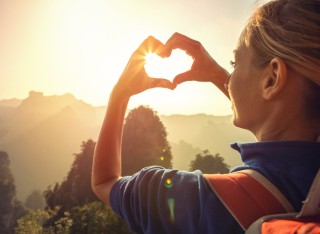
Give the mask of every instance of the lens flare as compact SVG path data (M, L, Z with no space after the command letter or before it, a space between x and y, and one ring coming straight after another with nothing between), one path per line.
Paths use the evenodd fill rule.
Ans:
M164 183L164 184L166 188L170 188L174 185L173 184L170 178L167 178Z
M175 200L173 198L169 198L167 201L168 207L169 207L170 217L170 221L173 223L175 221L174 208Z

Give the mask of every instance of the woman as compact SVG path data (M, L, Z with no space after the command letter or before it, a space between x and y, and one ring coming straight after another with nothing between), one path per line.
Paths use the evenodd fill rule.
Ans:
M288 199L296 211L300 210L302 202L306 196L312 180L320 166L320 146L319 139L320 127L320 0L278 0L267 3L255 11L241 35L235 53L234 72L230 75L212 59L200 43L176 32L164 45L152 37L147 38L133 54L114 89L110 97L107 112L95 150L92 181L93 189L100 199L112 206L116 213L125 218L132 230L141 233L243 233L243 230L209 187L200 171L190 172L153 167L145 168L133 176L121 178L121 140L124 116L130 97L151 88L160 87L173 89L182 82L192 81L211 82L229 97L232 104L234 125L251 131L255 135L257 142L247 144L233 143L232 147L240 152L244 165L231 170L238 171L249 168L259 172L271 181ZM144 55L151 50L164 57L169 56L172 50L177 48L184 50L195 59L191 70L177 76L172 83L166 80L149 78L144 69ZM173 186L169 189L162 185L169 178Z

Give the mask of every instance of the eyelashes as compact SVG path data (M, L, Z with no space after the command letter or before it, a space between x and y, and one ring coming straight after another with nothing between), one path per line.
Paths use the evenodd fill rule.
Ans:
M230 64L232 68L235 68L236 67L236 63L234 61L230 60Z

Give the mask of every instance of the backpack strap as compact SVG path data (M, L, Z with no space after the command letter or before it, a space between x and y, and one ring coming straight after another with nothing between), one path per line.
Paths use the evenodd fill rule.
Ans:
M279 233L279 229L284 233L299 233L297 234L315 233L320 234L320 215L312 216L307 217L297 218L297 212L294 213L290 213L271 215L265 216L261 218L256 221L246 230L245 234L249 234L272 233Z
M310 188L309 192L305 201L303 201L303 205L301 211L298 215L298 217L304 217L318 215L320 214L320 169L319 169L316 175Z
M204 174L204 177L207 181L209 186L219 199L233 216L244 230L245 230L255 221L261 217L267 215L281 213L293 212L294 209L288 200L284 196L272 183L259 173L253 170L244 170L228 174Z
M255 234L264 232L267 233L275 233L275 230L284 230L282 229L290 230L294 230L294 233L320 233L320 169L319 169L313 182L310 188L309 192L305 201L303 201L303 205L300 213L296 212L292 213L287 213L272 215L268 215L260 218L256 221L247 229L246 234ZM307 228L307 231L302 231Z

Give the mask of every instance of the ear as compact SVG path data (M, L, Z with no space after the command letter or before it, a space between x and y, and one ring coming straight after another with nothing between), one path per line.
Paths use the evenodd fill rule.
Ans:
M287 77L287 66L283 59L279 58L273 58L269 63L267 69L267 73L263 82L263 96L266 100L270 100L272 99L278 94L282 91L285 85Z

